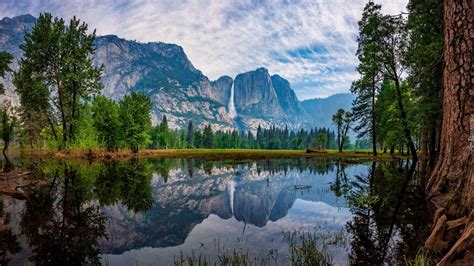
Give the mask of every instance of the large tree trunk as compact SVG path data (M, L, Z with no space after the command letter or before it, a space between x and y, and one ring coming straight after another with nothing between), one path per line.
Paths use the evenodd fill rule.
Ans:
M454 216L467 215L474 206L474 169L472 159L474 127L473 107L474 103L474 92L473 83L474 75L472 67L473 63L474 16L472 0L444 0L445 10L444 14L445 56L445 66L443 76L444 93L443 102L443 121L442 126L439 159L427 185L427 192L430 197L448 193L450 197L446 203L448 214Z
M426 188L429 197L438 209L434 220L435 228L424 246L434 248L436 243L445 243L446 247L452 246L446 256L440 261L440 265L455 264L460 258L464 264L473 263L474 235L474 165L472 159L474 128L474 90L473 85L474 77L473 68L474 16L472 0L444 0L444 55L445 65L443 75L443 120L440 141L440 149L439 158ZM449 238L452 230L463 235L453 244L454 240Z

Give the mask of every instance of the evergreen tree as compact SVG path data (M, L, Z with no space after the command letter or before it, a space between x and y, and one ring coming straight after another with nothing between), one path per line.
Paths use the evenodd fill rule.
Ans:
M442 0L410 0L407 8L409 12L406 28L410 32L407 52L404 62L409 71L408 81L412 90L414 100L417 104L414 107L414 121L424 121L417 124L421 127L420 138L420 172L425 173L431 171L434 167L439 148L439 138L441 134L442 111L443 69L444 58L443 51L444 40L443 29L443 16L444 6Z
M357 69L361 76L359 80L352 83L351 92L356 94L357 96L353 104L353 111L354 119L358 122L355 128L356 132L358 132L358 136L364 138L369 136L372 140L372 147L374 156L377 156L377 144L375 104L380 83L383 77L381 69L382 63L379 58L381 53L379 44L381 38L381 34L378 30L382 22L383 17L380 11L382 7L370 1L366 5L363 11L362 18L359 22L359 27L358 48L356 54L359 60L359 65Z
M387 16L389 15L383 17L382 22L376 32L381 35L378 41L379 51L381 51L379 59L382 63L382 69L385 76L394 82L395 91L396 93L397 105L405 139L413 160L417 161L416 149L412 138L412 134L407 113L406 103L406 99L403 94L402 89L402 77L404 74L404 70L403 59L407 52L407 33L405 29L404 21L402 16Z
M210 124L204 128L203 137L203 142L204 148L211 149L214 147L214 135Z
M192 121L190 120L188 124L186 136L186 144L187 148L194 148L194 130Z
M170 136L167 119L166 115L163 115L163 117L162 121L159 126L159 131L158 135L159 141L159 148L169 149L168 148L168 147L170 144Z
M317 138L316 136L315 144L318 150L322 150L326 148L327 138L328 138L326 133L320 132L322 133L318 133Z

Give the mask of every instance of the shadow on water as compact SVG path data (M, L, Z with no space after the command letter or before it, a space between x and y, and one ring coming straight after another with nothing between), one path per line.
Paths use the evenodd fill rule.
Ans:
M339 226L328 223L327 232L316 223L295 235L285 231L279 238L290 236L291 241L280 246L286 248L286 252L276 251L264 245L275 242L249 242L250 251L261 250L265 255L287 254L288 258L274 260L285 262L332 261L332 256L337 255L337 260L353 264L376 265L385 263L396 264L415 256L429 228L422 194L415 171L416 166L407 161L381 162L356 164L324 159L287 159L228 161L212 161L189 159L136 159L85 164L62 161L20 162L21 167L31 168L34 178L47 180L47 184L28 188L25 201L0 198L0 264L12 263L23 264L28 260L38 265L49 264L71 265L108 263L100 258L102 253L118 255L145 247L156 248L177 247L184 244L193 230L211 216L216 215L212 220L221 224L211 229L226 235L225 226L231 222L242 239L251 239L259 230L263 233L266 227L287 220L292 222L289 230L298 230L298 222L305 223L309 215L324 215L326 209L331 210L346 209L348 220ZM218 252L233 254L234 258L246 258L234 250L219 249L210 254L199 256L202 260L211 263L227 258ZM309 189L302 191L291 191L288 187L295 184L309 185ZM187 254L180 253L180 261L193 261ZM332 239L345 239L343 245ZM199 250L192 250L192 254L199 254ZM202 241L209 236L205 232L203 237Z

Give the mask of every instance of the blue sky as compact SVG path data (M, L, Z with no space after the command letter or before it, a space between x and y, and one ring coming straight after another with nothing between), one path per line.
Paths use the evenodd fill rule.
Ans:
M358 62L355 56L357 31L357 22L360 18L363 7L367 0L237 0L233 1L216 0L95 0L3 0L0 3L0 17L11 17L27 13L37 16L42 12L49 12L67 19L75 15L84 20L101 35L114 34L124 38L143 42L160 41L181 45L193 64L212 80L224 75L231 76L261 67L267 67L271 74L278 74L290 81L299 99L323 97L342 92L348 92L352 81L358 77L355 68ZM404 11L408 0L380 0L375 2L382 4L384 12L394 14Z

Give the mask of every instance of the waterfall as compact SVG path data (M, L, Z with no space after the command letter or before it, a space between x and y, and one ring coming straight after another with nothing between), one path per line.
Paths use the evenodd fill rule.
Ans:
M230 101L229 99L228 110L229 116L234 120L237 115L234 102L234 82L232 82L231 88Z

